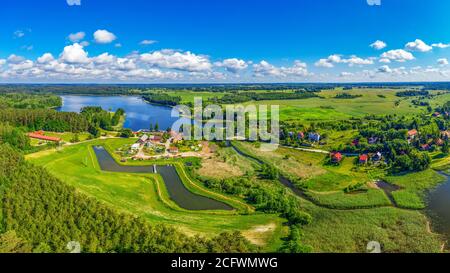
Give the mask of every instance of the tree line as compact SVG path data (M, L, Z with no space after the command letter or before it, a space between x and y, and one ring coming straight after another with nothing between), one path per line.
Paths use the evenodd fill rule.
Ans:
M19 93L4 93L0 95L0 108L12 108L27 109L50 108L60 107L62 104L62 99L58 96L50 94L41 94Z

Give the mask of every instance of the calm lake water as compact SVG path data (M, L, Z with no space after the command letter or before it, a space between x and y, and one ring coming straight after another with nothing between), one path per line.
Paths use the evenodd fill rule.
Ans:
M185 187L174 166L156 166L158 172L162 177L168 191L170 198L182 208L189 210L232 210L233 208L226 204L210 198L192 193ZM138 173L153 173L154 171L153 166L127 166L119 165L103 147L93 147L101 169L105 171L115 172Z
M427 213L432 221L433 230L437 232L446 236L448 242L450 242L450 176L446 175L446 182L440 185L435 189L428 194L428 202Z
M168 107L155 105L147 103L138 96L78 96L69 95L65 96L61 96L63 101L63 106L57 110L68 112L79 112L83 106L101 106L104 110L115 111L119 108L125 109L126 115L126 119L124 127L132 129L134 131L141 129L149 129L150 124L155 125L157 121L160 129L164 130L172 126L172 124L179 118L171 117L172 108Z

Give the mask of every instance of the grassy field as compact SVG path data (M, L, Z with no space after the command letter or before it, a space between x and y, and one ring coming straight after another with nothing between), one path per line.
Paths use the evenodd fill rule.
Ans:
M304 228L304 242L312 246L315 252L349 253L358 252L366 252L367 244L371 241L376 241L380 243L382 248L382 252L406 253L423 252L427 253L434 252L440 252L443 240L439 235L430 233L427 229L427 220L425 216L419 212L415 211L410 211L394 208L376 208L360 210L332 210L317 207L306 201L302 201L304 209L312 215L313 219L312 223Z
M74 138L75 134L76 133L66 132L62 133L52 132L45 132L45 136L57 137L61 139L62 139L62 141L66 143L70 143L73 138ZM79 133L78 136L79 141L84 141L88 139L90 135L89 133ZM31 139L31 144L34 145L38 145L40 141L40 140L35 139Z
M254 144L246 142L236 142L234 145L248 154L253 155L275 166L280 170L282 174L295 180L300 179L299 183L310 191L321 192L339 191L351 185L363 183L371 181L371 178L365 173L354 170L353 158L345 158L339 166L329 165L326 164L327 154L300 151L295 149L281 147L274 151L268 152L262 151Z
M219 148L215 154L209 158L202 160L202 166L197 172L197 174L203 177L207 178L222 179L232 177L239 177L245 175L250 176L255 173L255 163L238 154L231 148Z
M362 117L368 114L382 115L391 114L403 115L402 114L418 113L427 110L422 107L416 108L411 103L411 99L407 99L396 97L395 93L401 90L373 89L356 89L351 91L333 90L328 90L317 93L321 98L313 98L297 100L266 101L250 102L246 104L280 105L280 120L287 121L300 121L309 122L345 119L352 117ZM354 95L361 95L361 97L350 99L338 99L334 98L337 94L343 92ZM450 99L450 95L442 95L433 100L435 105L442 101L444 102ZM395 107L395 101L400 101L399 105Z
M33 154L26 158L38 165L43 166L63 181L73 186L82 192L98 199L119 210L141 216L154 224L167 224L175 226L187 234L198 234L209 237L224 231L239 230L255 243L260 245L267 251L275 251L281 243L280 237L286 233L286 228L282 226L283 220L277 216L259 213L254 213L247 215L242 215L227 212L221 213L196 212L192 211L187 212L179 208L169 199L163 183L158 175L146 174L110 173L99 170L93 151L88 147L92 145L105 144L115 147L133 140L120 139L100 140L67 147L60 151L45 151L39 154Z

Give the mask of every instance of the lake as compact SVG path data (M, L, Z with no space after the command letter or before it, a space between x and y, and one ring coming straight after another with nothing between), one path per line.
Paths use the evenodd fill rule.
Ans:
M440 173L446 177L446 182L441 184L435 189L430 192L427 197L428 205L426 210L428 215L432 221L433 230L446 236L448 242L450 242L450 176L443 173Z
M124 128L129 128L135 131L142 129L149 129L150 125L158 123L160 129L164 130L172 126L172 125L178 118L171 116L172 108L147 103L138 96L87 96L66 95L62 96L63 105L57 110L67 112L80 112L81 108L88 106L99 106L108 111L115 111L119 108L125 109L126 117Z

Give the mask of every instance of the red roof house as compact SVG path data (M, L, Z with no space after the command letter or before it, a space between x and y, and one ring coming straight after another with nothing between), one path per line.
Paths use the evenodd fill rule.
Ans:
M408 131L408 137L413 138L418 134L418 131L415 129L411 129L413 130Z
M362 164L366 164L368 161L368 156L367 154L363 154L359 156L359 163Z
M430 149L430 145L428 144L424 144L420 146L421 150L426 151L428 151Z
M444 141L441 139L439 138L435 140L435 144L439 146L443 146L444 145Z
M31 138L47 141L56 142L61 142L61 139L56 137L52 137L43 135L44 134L40 132L36 132L34 133L30 133L27 135Z
M331 153L331 161L335 163L338 163L342 161L342 154L338 152L335 152Z

